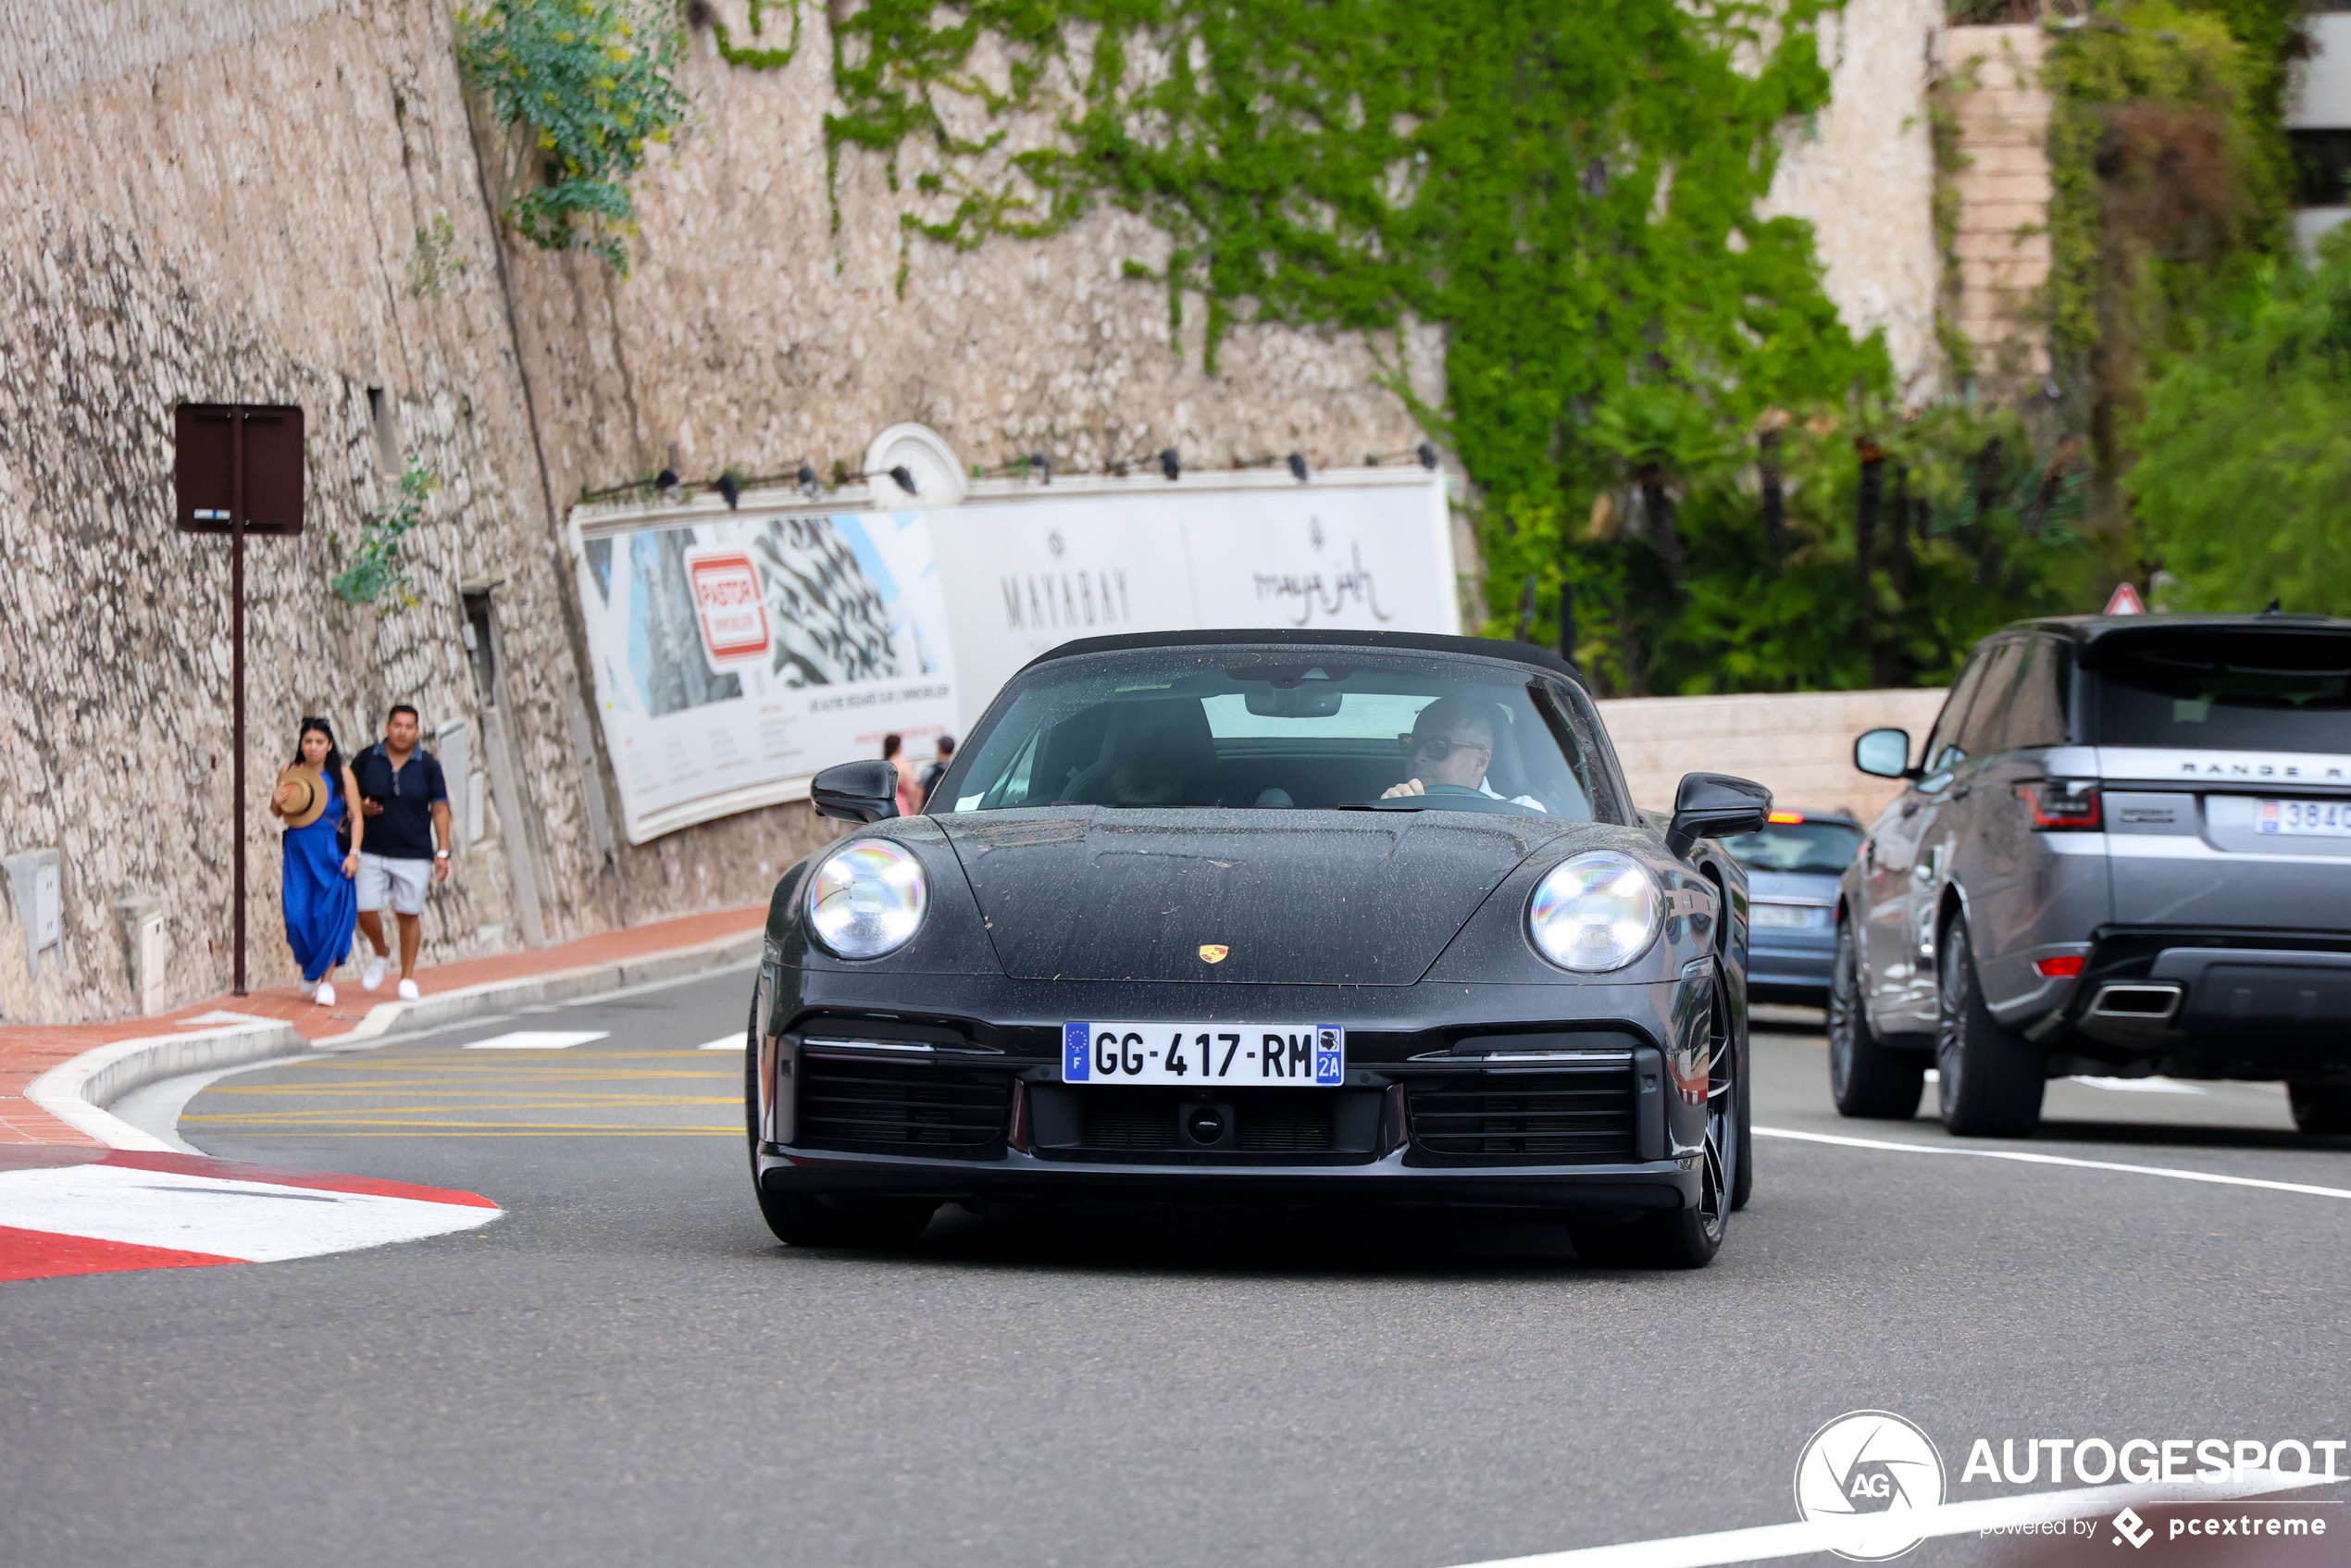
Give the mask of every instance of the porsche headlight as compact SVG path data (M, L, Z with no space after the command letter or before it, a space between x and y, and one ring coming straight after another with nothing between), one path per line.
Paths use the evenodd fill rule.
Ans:
M871 839L856 841L826 858L809 881L805 908L809 928L827 951L846 959L870 959L896 951L914 936L921 922L927 902L927 887L920 863L912 852L888 840Z
M1538 883L1528 904L1528 929L1537 950L1553 964L1575 972L1599 973L1622 968L1648 949L1659 931L1663 901L1661 888L1652 875L1629 856L1600 850L1573 856L1551 869Z

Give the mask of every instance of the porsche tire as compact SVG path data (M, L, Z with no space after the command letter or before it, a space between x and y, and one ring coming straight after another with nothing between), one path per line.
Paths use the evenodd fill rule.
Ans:
M939 1205L923 1200L831 1197L827 1195L770 1193L761 1188L758 1192L759 1206L772 1232L785 1244L795 1247L881 1250L909 1246L927 1226Z
M1734 1086L1735 1158L1731 1177L1728 1208L1735 1213L1747 1207L1753 1190L1754 1150L1751 1095L1751 1044L1743 1039L1740 1042Z
M1644 1216L1630 1222L1605 1224L1571 1224L1568 1234L1579 1259L1588 1266L1658 1269L1692 1269L1707 1266L1720 1250L1724 1227L1721 1215L1709 1215L1701 1209L1686 1209Z
M2351 1085L2307 1082L2295 1082L2288 1084L2289 1102L2296 1126L2303 1134L2314 1136L2336 1136L2351 1134Z
M1945 1128L1957 1137L2030 1137L2038 1125L2046 1080L2043 1054L2021 1036L1999 1024L1984 1001L1965 917L1955 917L1946 930L1939 952L1939 1009L1935 1048L1940 1113Z
M1923 1052L1897 1051L1889 1047L1870 1024L1861 989L1856 942L1850 920L1839 922L1826 1017L1832 1098L1842 1116L1859 1119L1911 1120L1920 1103L1928 1060Z

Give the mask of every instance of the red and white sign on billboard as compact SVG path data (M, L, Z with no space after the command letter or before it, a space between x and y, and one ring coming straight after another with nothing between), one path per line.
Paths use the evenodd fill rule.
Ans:
M714 669L755 663L769 656L772 639L762 584L755 563L747 552L736 549L688 551L686 563L705 654Z

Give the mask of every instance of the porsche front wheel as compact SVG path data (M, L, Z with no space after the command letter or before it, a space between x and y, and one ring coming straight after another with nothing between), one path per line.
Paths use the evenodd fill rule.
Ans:
M1712 1016L1714 1036L1709 1064L1707 1110L1699 1164L1699 1189L1696 1205L1615 1224L1571 1224L1569 1236L1580 1260L1591 1265L1689 1269L1706 1266L1721 1249L1730 1211L1745 1202L1739 1175L1747 1161L1749 1114L1744 1067L1719 1001Z

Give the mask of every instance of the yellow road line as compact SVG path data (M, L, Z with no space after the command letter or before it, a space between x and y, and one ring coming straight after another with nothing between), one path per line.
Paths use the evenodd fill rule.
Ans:
M336 1125L395 1126L479 1127L493 1128L501 1126L528 1127L562 1127L566 1128L600 1127L619 1130L630 1130L633 1124L584 1124L529 1122L475 1122L453 1120L434 1120L404 1121L386 1114L379 1116L351 1116L316 1125ZM208 1120L232 1121L236 1118L203 1118ZM740 1132L740 1126L737 1126L732 1129Z
M390 1131L342 1132L305 1128L298 1131L266 1131L240 1132L239 1137L258 1139L275 1138L380 1138L412 1136L431 1138L721 1136L740 1139L745 1136L742 1126L690 1127L567 1126L557 1124L549 1130L461 1124L390 1124ZM462 1129L454 1131L429 1130L443 1126Z
M382 1116L477 1114L489 1118L518 1113L581 1109L632 1109L674 1108L732 1102L688 1099L674 1100L652 1100L629 1102L594 1101L587 1102L542 1101L511 1105L479 1106L454 1104L429 1104L362 1107L332 1110L267 1112L184 1115L181 1120L193 1123L256 1125L337 1121L355 1115Z
M466 1087L435 1088L417 1085L387 1085L377 1090L343 1090L313 1092L293 1089L237 1091L242 1098L339 1099L379 1095L390 1089L404 1090L407 1094L424 1093L437 1097L475 1097L486 1099L555 1092L560 1098L588 1100L609 1098L626 1101L682 1101L698 1103L738 1103L741 1099L740 1094L677 1096L656 1094L642 1090L615 1090L606 1095L585 1089L553 1089L545 1087L507 1089Z

